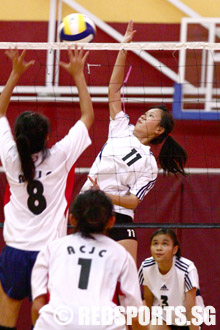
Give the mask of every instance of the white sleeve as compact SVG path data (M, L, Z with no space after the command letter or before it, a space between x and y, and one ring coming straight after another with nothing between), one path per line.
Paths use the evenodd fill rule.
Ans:
M150 287L150 282L146 273L148 270L149 269L145 267L144 269L143 264L144 263L142 263L139 269L138 273L139 281L140 285L142 285Z
M193 288L198 288L199 290L199 278L197 270L193 262L189 267L188 272L188 273L185 277L185 293Z
M140 285L144 285L144 276L142 263L138 271L138 273L139 281Z
M65 153L67 161L67 170L70 170L73 165L86 148L91 144L91 139L90 139L88 131L84 123L80 120L70 129L69 133L63 138L63 139L56 143L55 147L60 149Z
M120 280L120 289L123 295L119 297L121 305L125 307L130 306L134 306L138 308L143 305L141 297L140 284L139 286L138 275L136 265L133 259L127 251L127 257L122 268L120 277L119 282Z
M136 180L134 185L130 187L130 193L138 197L138 198L141 202L146 195L154 186L156 182L158 170L156 166L149 166L141 169L141 167L137 176L136 174ZM156 160L152 159L153 163ZM155 157L153 156L148 156L151 157Z
M115 117L113 120L110 116L109 130L108 137L108 138L115 137L119 134L121 135L121 132L127 129L127 128L129 124L129 116L122 111L120 111Z
M2 163L3 167L5 165L5 161L8 155L8 151L14 146L15 146L15 142L13 137L9 123L6 117L1 117L0 120L0 156Z
M41 251L40 251L38 255L32 271L31 280L32 297L33 301L36 297L47 293L48 284L49 264L49 250L48 246Z

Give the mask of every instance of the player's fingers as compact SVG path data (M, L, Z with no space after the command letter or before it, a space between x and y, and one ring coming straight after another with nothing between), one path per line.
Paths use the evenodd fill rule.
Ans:
M127 26L126 32L129 32L133 30L133 22L134 21L130 20Z
M59 64L60 66L66 70L67 70L68 66L68 64L64 62L60 61Z
M32 60L26 63L26 68L28 68L33 65L34 65L35 61L36 60Z
M6 56L10 59L11 59L11 54L10 50L6 50L5 53Z
M88 51L84 54L83 59L84 63L86 61L89 54L89 51Z
M68 52L69 60L72 61L73 61L73 54L71 49L68 45Z
M83 54L84 50L83 46L81 46L79 52L79 57L82 58L83 58Z
M97 184L97 177L94 181L89 175L88 177L90 181L91 181L94 186L98 185Z
M24 49L21 54L19 58L20 58L21 61L23 61L26 53L26 49Z
M76 42L75 46L74 51L76 57L78 57L78 46Z
M136 32L136 30L133 30L131 33L131 40L133 37Z
M6 56L10 59L12 60L15 55L15 50L12 50L10 47L10 49L5 51Z

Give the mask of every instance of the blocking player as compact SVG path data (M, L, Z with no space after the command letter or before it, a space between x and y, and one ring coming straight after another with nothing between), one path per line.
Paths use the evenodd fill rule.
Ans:
M6 51L6 54L12 62L12 71L0 97L0 155L2 163L10 188L10 198L4 209L5 219L3 235L6 244L0 256L0 329L15 329L19 312L24 297L31 297L30 281L31 271L38 252L50 241L67 234L67 219L68 201L66 195L67 190L73 188L68 184L73 182L73 174L72 169L75 162L81 154L91 143L88 131L93 122L94 114L83 71L88 52L83 55L83 48L79 50L76 45L74 54L68 49L69 63L59 63L73 78L79 93L81 114L80 120L72 127L67 135L50 149L46 148L50 132L50 125L49 120L39 113L28 111L23 112L16 120L14 130L15 140L13 136L6 115L7 110L13 90L22 74L35 62L25 62L25 50L19 55L18 49Z

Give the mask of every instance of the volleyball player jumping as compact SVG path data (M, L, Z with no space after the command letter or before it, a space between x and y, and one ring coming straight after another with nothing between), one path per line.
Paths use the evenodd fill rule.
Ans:
M165 172L185 174L184 170L184 166L187 157L184 149L169 135L174 127L174 121L166 106L155 106L150 109L139 118L135 126L130 124L128 115L122 111L121 90L124 79L124 73L127 51L121 50L117 57L109 84L109 102L110 120L108 138L107 142L98 155L90 170L88 179L81 190L84 191L93 186L102 190L111 198L115 206L116 216L116 224L126 223L128 228L113 228L110 232L110 236L124 246L132 255L136 261L137 249L137 240L135 230L129 227L134 217L134 211L145 196L153 187L157 177L158 169L156 160L150 149L150 145L163 143L159 156L159 161L160 165ZM122 42L130 42L133 38L135 32L133 29L133 22L130 20Z
M72 182L71 178L73 165L81 154L91 143L88 131L94 120L93 108L88 91L83 71L88 52L83 55L83 48L79 50L76 45L74 54L68 49L69 63L61 63L62 67L73 77L79 93L81 116L80 120L72 127L67 135L50 149L46 148L50 130L50 124L48 119L37 113L29 111L23 112L16 120L14 129L15 141L13 137L6 115L7 110L12 92L22 74L32 65L34 61L24 62L25 50L20 56L18 50L10 50L6 52L13 65L12 71L0 97L0 156L10 189L10 200L4 207L5 220L3 234L6 245L3 250L0 257L0 329L15 329L19 312L23 299L27 296L31 297L30 280L31 271L38 252L50 241L67 234L67 219L68 201L66 195L67 190L71 188L68 184Z

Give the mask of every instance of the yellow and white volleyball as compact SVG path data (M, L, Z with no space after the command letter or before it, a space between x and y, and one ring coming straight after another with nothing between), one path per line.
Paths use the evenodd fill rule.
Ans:
M88 43L86 42L92 42L95 36L96 32L96 28L94 22L89 18L85 15L77 13L73 13L63 18L63 19L59 26L59 33L61 41L80 42Z

